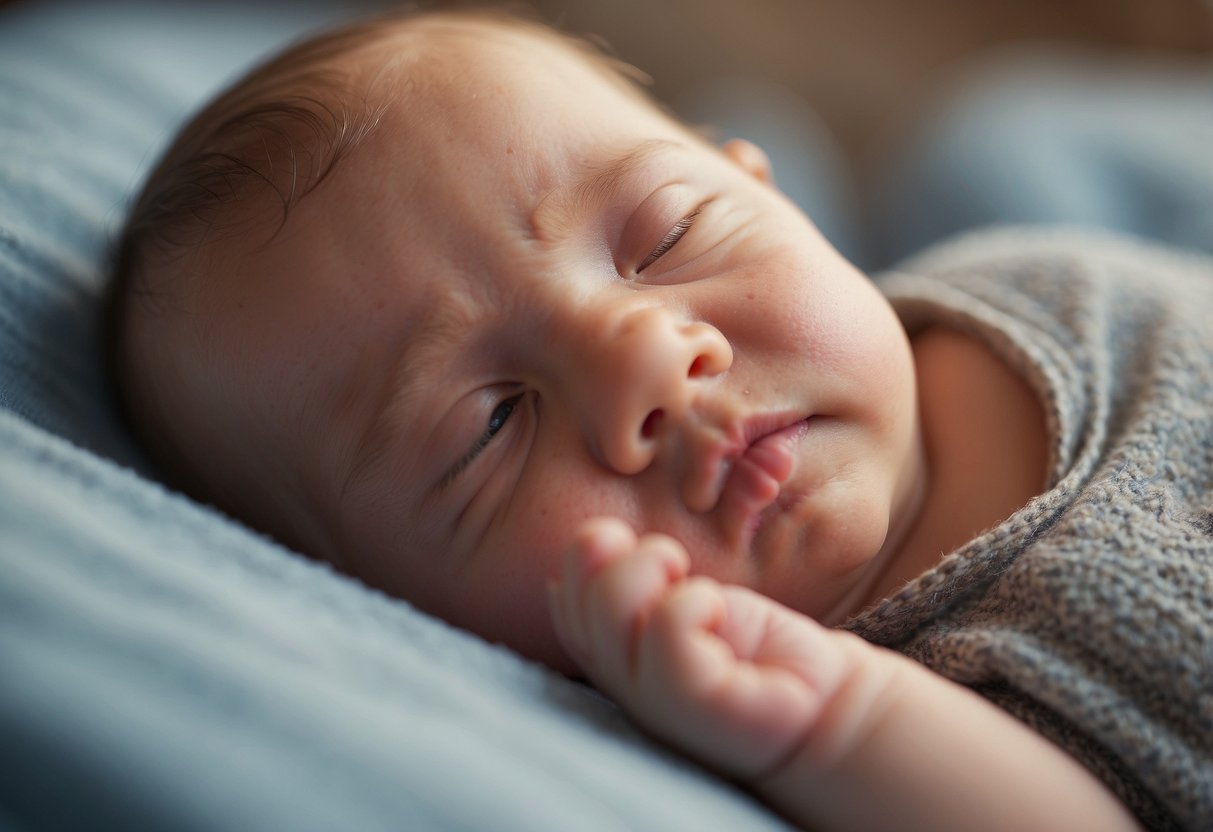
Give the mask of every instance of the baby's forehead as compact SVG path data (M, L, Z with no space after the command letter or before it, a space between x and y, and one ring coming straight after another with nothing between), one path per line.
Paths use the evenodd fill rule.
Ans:
M377 68L382 72L404 67L412 73L424 73L431 69L449 83L458 83L467 73L451 72L450 62L455 62L455 68L469 68L470 59L493 61L501 58L520 66L541 61L544 53L555 50L570 58L597 67L613 71L614 64L586 43L544 25L521 18L488 12L467 13L449 12L420 16L397 21L383 29L378 43L379 61L387 54L389 62Z
M394 25L380 42L352 57L384 85L373 94L391 99L379 125L335 167L321 189L295 204L286 219L256 203L264 219L241 227L242 232L207 245L207 262L197 270L209 276L199 299L211 308L199 320L212 319L237 300L257 294L263 302L248 305L268 315L282 306L281 297L300 298L310 273L325 275L311 289L331 299L330 312L360 313L367 299L346 289L356 281L351 276L382 263L414 263L458 250L458 261L468 272L489 267L501 241L489 236L508 223L484 215L496 208L518 206L521 219L529 219L531 205L588 154L556 152L550 135L532 144L544 151L525 160L528 143L517 143L517 155L507 162L500 154L509 141L498 128L500 115L556 106L550 98L522 103L523 91L511 98L499 87L516 79L495 74L507 63L550 66L552 60L571 59L605 76L614 71L559 33L534 24L490 16L455 15L428 16ZM535 121L520 118L521 130L532 135ZM270 280L276 270L293 276L288 280ZM584 125L579 132L599 136L593 125ZM614 81L625 87L627 80L615 74ZM539 75L538 81L551 83L550 76ZM583 151L592 141L577 144ZM474 100L479 106L459 106Z
M403 83L405 96L414 101L429 94L449 95L461 88L478 87L482 93L500 95L515 93L529 79L545 81L562 62L566 68L589 71L591 75L651 106L653 102L641 88L648 77L624 62L613 58L589 42L530 19L488 10L470 12L440 12L407 19L385 29L377 48L355 57L369 70L368 83L381 83L385 77Z

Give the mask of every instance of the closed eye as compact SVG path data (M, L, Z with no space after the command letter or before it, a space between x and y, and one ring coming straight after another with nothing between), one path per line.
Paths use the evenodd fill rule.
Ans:
M675 246L694 222L701 212L702 205L675 224L658 244L654 250L644 259L637 269L638 275L654 263Z

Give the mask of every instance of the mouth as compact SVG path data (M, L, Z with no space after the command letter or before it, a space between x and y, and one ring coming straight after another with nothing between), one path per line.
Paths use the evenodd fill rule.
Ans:
M721 490L718 504L723 515L726 529L742 543L748 544L755 533L765 511L778 500L782 487L792 474L795 464L794 448L809 430L810 418L804 418L788 424L781 420L774 425L747 425L746 443L741 454L732 461Z

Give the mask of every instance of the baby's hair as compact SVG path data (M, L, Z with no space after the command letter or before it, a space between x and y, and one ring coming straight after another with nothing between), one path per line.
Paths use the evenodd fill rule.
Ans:
M148 378L147 360L131 344L132 317L165 312L156 302L177 297L188 278L181 267L191 253L224 236L240 234L264 212L281 228L292 207L330 176L337 164L372 133L384 109L356 88L356 79L339 59L381 39L391 18L362 20L291 46L234 82L183 126L148 178L133 205L115 248L105 305L104 340L106 370L117 394L117 405L154 458L169 483L204 500L232 508L205 480L171 435L172 426L152 412L158 404L157 380Z
M113 270L115 294L124 295L125 283L143 269L145 258L172 258L239 228L250 217L239 209L253 202L254 197L269 193L278 199L278 224L284 223L291 207L322 183L340 162L372 133L388 103L385 95L378 96L336 60L385 38L393 27L427 15L425 11L410 9L355 22L292 46L237 81L186 124L147 180L130 213L115 250ZM633 67L611 56L603 44L552 30L521 8L508 11L470 7L427 14L485 20L554 36L642 95L649 79Z
M124 414L172 485L231 511L238 509L213 479L206 477L178 437L148 356L136 349L131 335L133 317L171 314L194 280L206 280L206 267L193 257L212 243L254 231L270 240L284 226L292 209L331 176L340 163L368 139L393 101L401 63L391 55L372 61L344 60L387 40L391 34L426 17L504 25L558 40L600 68L606 76L657 106L642 87L648 79L597 44L548 27L526 11L468 7L430 12L413 8L358 21L290 46L236 81L184 125L146 181L117 240L106 302L105 338L106 366Z
M279 222L284 222L290 208L329 176L335 165L373 131L382 108L374 110L364 94L358 94L349 75L334 60L380 38L380 20L348 26L288 49L228 89L187 123L147 180L130 213L117 248L114 269L116 283L128 278L148 255L169 256L182 253L238 226L241 213L232 208L267 190L277 195L281 206Z

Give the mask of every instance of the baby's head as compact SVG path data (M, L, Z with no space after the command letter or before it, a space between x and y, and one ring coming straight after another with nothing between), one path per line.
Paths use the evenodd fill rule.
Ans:
M112 347L116 372L134 425L179 484L288 543L440 616L562 669L570 668L548 625L544 585L584 519L610 514L683 541L697 571L749 586L819 617L834 611L910 509L921 473L912 360L904 333L886 301L773 186L763 152L743 141L717 148L655 106L616 64L584 44L531 23L493 15L441 13L364 24L295 50L236 85L185 129L141 196L120 252Z

